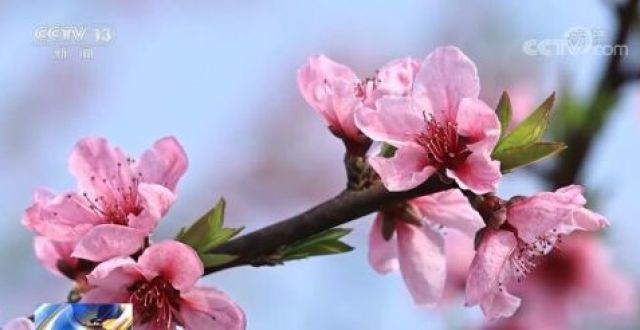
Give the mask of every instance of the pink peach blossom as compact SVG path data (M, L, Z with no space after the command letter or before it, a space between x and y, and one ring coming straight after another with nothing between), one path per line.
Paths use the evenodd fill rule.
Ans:
M34 330L35 328L34 322L25 317L19 317L21 318L16 318L9 321L2 326L1 329L6 330Z
M564 240L560 249L553 250L528 277L526 282L513 289L522 296L523 304L513 317L485 324L486 329L555 329L559 330L577 328L586 324L577 321L586 319L593 320L595 316L608 325L624 327L632 318L637 308L636 290L631 279L614 268L602 242L593 235L581 233L569 236Z
M165 241L153 245L146 249L136 262L129 257L118 257L99 264L88 277L89 284L94 287L81 299L85 303L133 303L135 328L151 330L173 329L177 324L189 330L209 329L232 330L245 328L245 318L241 309L223 293L215 289L193 286L204 273L203 265L197 254L191 247L176 241Z
M300 91L309 105L324 117L331 131L337 136L344 140L348 148L358 148L363 143L363 137L353 121L354 110L360 104L373 104L378 99L385 95L406 95L409 91L418 68L418 62L410 58L395 60L382 67L373 78L359 79L351 69L344 65L336 62L323 55L318 55L309 58L309 62L299 69L297 78ZM367 150L360 150L361 154Z
M362 132L373 140L385 142L398 148L392 158L377 156L370 157L369 162L380 176L387 189L394 191L408 190L419 185L436 172L442 170L462 187L478 193L494 192L501 175L498 161L494 161L489 157L500 135L500 123L494 111L479 99L479 81L475 64L456 47L441 47L429 54L422 64L413 83L411 95L407 97L389 95L378 98L374 108L364 105L358 107L355 116L355 123Z
M507 203L506 221L499 229L487 228L483 234L467 278L465 305L470 306L479 304L485 315L490 318L508 317L514 314L520 305L521 299L510 293L512 287L523 280L554 248L561 241L561 235L567 235L576 230L589 231L596 231L608 225L608 221L604 217L585 208L586 201L583 196L583 187L573 185L559 189L554 192L543 192L530 197L516 197Z
M70 157L69 165L71 173L77 178L78 184L76 191L58 195L43 189L36 190L33 204L27 209L23 221L24 225L38 234L54 241L63 242L77 242L71 256L94 261L103 261L112 257L130 255L142 248L144 241L167 211L175 199L175 190L179 179L184 173L187 167L187 159L180 145L174 138L169 137L158 140L150 150L146 151L137 163L120 149L113 147L103 138L86 138L78 142Z
M441 231L443 227L450 227L472 237L484 224L478 213L473 210L465 196L457 188L447 191L418 198L408 201L406 205L389 208L377 214L376 218L369 235L369 261L373 269L379 273L384 274L399 268L406 285L416 304L429 306L434 304L440 299L445 285L446 263L444 241ZM387 241L383 236L383 224L387 221L392 221L396 234Z

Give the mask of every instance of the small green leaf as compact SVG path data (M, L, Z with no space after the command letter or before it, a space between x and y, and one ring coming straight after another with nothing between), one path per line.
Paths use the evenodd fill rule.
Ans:
M234 255L223 254L219 254L205 253L203 254L199 254L199 256L204 265L205 268L218 266L219 265L226 264L238 258Z
M539 142L532 144L523 146L519 146L506 149L494 154L493 158L500 161L501 165L501 169L503 173L519 167L533 163L548 157L565 149L567 147L563 143L547 142Z
M223 226L224 218L225 214L226 202L224 198L220 198L220 199L216 205L212 210L207 216L209 218L210 226L215 229L221 229Z
M203 245L201 249L205 251L212 249L224 243L234 237L242 231L244 227L238 228L221 228L210 237L206 244Z
M213 208L200 218L186 230L185 229L179 239L182 242L192 247L198 251L207 243L213 234L219 230L222 226L224 214L225 203L224 199L221 198L214 208Z
M493 153L498 153L506 149L521 146L525 146L539 141L549 125L551 110L555 97L555 93L552 93L537 109L508 134L501 138L496 147Z
M291 249L298 248L303 248L307 246L313 245L317 243L325 241L338 240L348 234L352 231L351 229L341 228L332 228L319 233L315 234L290 246Z
M314 256L318 256L336 254L348 252L353 250L353 248L345 243L340 241L329 241L325 242L321 242L314 245L308 247L302 250L298 250L288 253L283 256L283 260L289 261L292 260L301 259Z
M243 228L224 228L225 200L221 198L218 202L215 207L210 210L187 229L182 228L176 239L190 246L199 252L205 252L220 245L237 235Z
M501 96L498 105L496 109L496 113L499 119L501 127L501 137L503 137L506 133L510 123L512 115L512 109L510 99L508 94L505 90Z
M339 239L351 232L351 229L338 228L334 228L311 236L303 240L293 244L287 247L281 252L281 260L292 260L315 256L341 253L353 250L353 248Z
M389 144L385 143L383 143L380 149L379 157L380 156L386 158L390 158L394 156L397 149L397 148Z
M184 235L187 229L186 227L182 227L178 233L175 238L176 240L181 241L181 239Z

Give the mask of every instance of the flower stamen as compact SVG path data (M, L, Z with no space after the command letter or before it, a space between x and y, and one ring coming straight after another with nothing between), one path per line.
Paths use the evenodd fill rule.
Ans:
M156 277L148 282L142 281L135 284L129 289L132 293L129 301L133 304L134 312L134 316L138 324L145 324L153 321L154 328L170 329L175 320L173 320L173 310L179 310L179 305L180 293L165 279L161 277Z
M455 169L462 165L471 152L468 148L464 137L457 134L457 124L448 120L441 122L436 121L434 117L423 113L425 124L425 130L415 138L416 143L423 147L427 157L434 165L440 169L446 168Z
M367 99L377 88L381 80L378 76L378 70L373 77L368 77L356 82L354 85L354 94L356 98L363 100Z

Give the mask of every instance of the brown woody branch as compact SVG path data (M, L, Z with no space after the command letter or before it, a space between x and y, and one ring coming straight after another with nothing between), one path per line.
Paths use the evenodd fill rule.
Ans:
M205 274L237 266L248 265L260 266L269 264L269 256L274 253L280 248L291 244L312 235L346 223L376 211L386 205L403 201L412 198L445 190L456 187L454 183L443 183L437 174L423 184L411 190L402 192L388 192L381 183L376 183L367 189L358 191L350 190L345 190L333 198L297 215L227 242L211 251L213 253L222 253L240 256L230 263L206 269Z

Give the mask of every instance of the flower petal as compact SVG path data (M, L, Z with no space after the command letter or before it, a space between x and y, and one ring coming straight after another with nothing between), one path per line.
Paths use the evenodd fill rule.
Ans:
M159 184L175 192L177 184L180 179L187 169L188 163L187 157L182 147L174 137L165 137L155 142L151 149L144 152L139 161L134 167L134 173L142 173L142 177L144 182Z
M603 216L589 210L584 207L587 202L584 196L584 187L577 185L569 185L571 186L562 187L555 191L555 196L561 196L561 203L570 203L573 207L571 218L565 221L559 230L564 233L569 233L574 230L595 231L599 230L608 226L609 224L608 220Z
M369 235L369 244L368 259L371 266L378 273L383 274L397 270L399 267L397 256L397 241L394 235L388 241L383 238L382 230L383 219L381 213L378 213L371 228Z
M89 284L103 290L109 291L115 293L126 293L129 287L136 282L144 278L138 266L134 260L129 257L117 257L101 263L93 269L91 273L87 275L87 280Z
M143 247L144 240L148 234L137 229L114 224L103 224L95 227L88 232L78 243L74 250L72 257L79 258L99 262L115 257L132 255Z
M505 290L495 293L483 300L480 305L481 308L486 317L493 319L505 317L510 317L516 312L519 307L521 303L521 299L511 294Z
M59 262L65 262L70 258L75 244L74 242L56 242L42 236L38 236L34 238L34 250L36 257L45 268L53 274L60 277L64 277L58 267Z
M438 48L428 55L422 64L420 71L417 73L413 93L416 98L428 98L431 103L433 111L437 114L442 113L446 114L448 118L455 119L460 101L464 98L478 98L479 92L479 80L475 64L461 51L455 47L448 46Z
M478 194L482 194L492 192L496 190L501 176L499 161L491 160L489 154L479 153L471 153L462 165L452 170L447 168L447 175L455 179L458 184L464 189L468 189Z
M78 179L78 191L82 193L86 193L93 198L100 196L106 199L112 199L118 196L117 188L126 187L130 186L133 177L129 164L129 157L120 149L109 144L106 139L89 137L81 140L77 143L70 156L69 161L69 170Z
M309 62L299 69L297 78L300 91L307 102L312 108L322 115L329 126L336 126L350 137L354 137L357 132L356 126L350 127L347 115L353 116L353 107L356 101L353 90L353 86L358 80L356 75L347 66L337 63L323 55L318 55L309 58Z
M587 201L584 195L584 187L577 185L571 185L563 187L556 190L555 193L546 193L549 194L556 194L556 197L561 197L564 201L572 203L578 205L582 206L586 205Z
M458 133L468 139L470 143L466 146L473 152L491 154L500 136L500 123L498 118L494 111L481 100L468 98L463 98L460 103L456 121L458 126Z
M387 158L375 156L369 158L369 163L380 176L383 183L388 190L393 191L401 191L414 188L424 182L436 171L435 167L428 165L427 160L422 149L414 147L402 147L397 149L395 155L391 158Z
M182 291L190 289L203 274L204 270L203 264L195 251L190 247L182 243L175 241L165 241L154 244L145 250L137 261L148 280L152 279L159 275L170 282L175 289Z
M419 208L424 217L431 223L438 224L456 229L464 233L470 237L474 237L477 231L485 226L484 222L479 214L471 206L468 200L459 189L451 189L445 191L413 199L410 202Z
M332 124L335 126L337 125L344 136L357 141L359 131L355 123L354 114L356 107L360 102L354 96L353 87L353 83L348 81L341 80L333 82L332 86L332 108L336 118L337 122Z
M575 230L593 231L597 231L604 228L608 226L609 224L608 220L603 216L597 213L591 211L583 207L575 208L572 217L572 222L569 227ZM565 228L562 232L569 233Z
M408 96L412 89L415 76L420 67L420 62L415 59L407 57L408 58L397 59L385 64L378 72L376 76L378 81L376 87L373 91L371 99L367 100L368 104L374 104L380 98L386 95L404 96Z
M125 290L118 291L114 291L98 287L99 288L94 288L87 292L83 295L81 301L82 303L97 304L129 303L130 299L130 293ZM137 325L135 329L140 329Z
M176 195L172 191L165 187L157 184L152 184L142 183L138 185L138 195L140 198L140 203L143 211L137 216L130 215L128 224L129 226L140 230L149 235L156 227L158 222L166 213L176 199Z
M178 316L186 329L242 330L246 328L246 321L244 313L241 308L223 293L212 288L196 287L182 294L183 302Z
M501 275L507 264L508 259L516 247L517 243L516 237L511 232L500 230L487 229L478 248L475 256L470 267L466 283L465 305L470 306L478 304L482 302L493 294L498 291L498 284Z
M424 130L425 126L424 118L431 113L429 109L420 109L417 104L409 98L386 96L377 101L375 110L367 107L361 107L356 110L355 117L356 124L361 131L373 140L386 142L396 146L407 145L415 145L415 137Z
M604 217L585 208L586 201L582 193L582 187L573 185L559 189L554 192L543 192L510 203L507 210L507 219L518 231L518 235L523 241L528 242L536 241L538 237L554 229L563 234L568 234L575 230L596 231L608 225L608 221Z
M398 256L401 272L406 285L413 298L415 303L422 306L430 306L436 303L441 296L444 288L446 273L446 265L444 249L444 241L441 235L429 226L425 226L421 229L413 225L403 223L399 223L396 227L398 244Z
M536 241L541 236L555 228L558 228L562 223L563 219L567 219L571 217L571 210L570 208L551 200L536 198L540 196L535 195L509 204L507 210L507 221L518 230L518 236L525 242L530 243Z
M87 231L97 224L101 224L103 220L90 210L86 204L86 200L74 193L54 196L50 193L39 189L35 194L34 198L34 202L26 211L22 221L23 225L33 231L41 235L57 241L76 241L82 237Z

